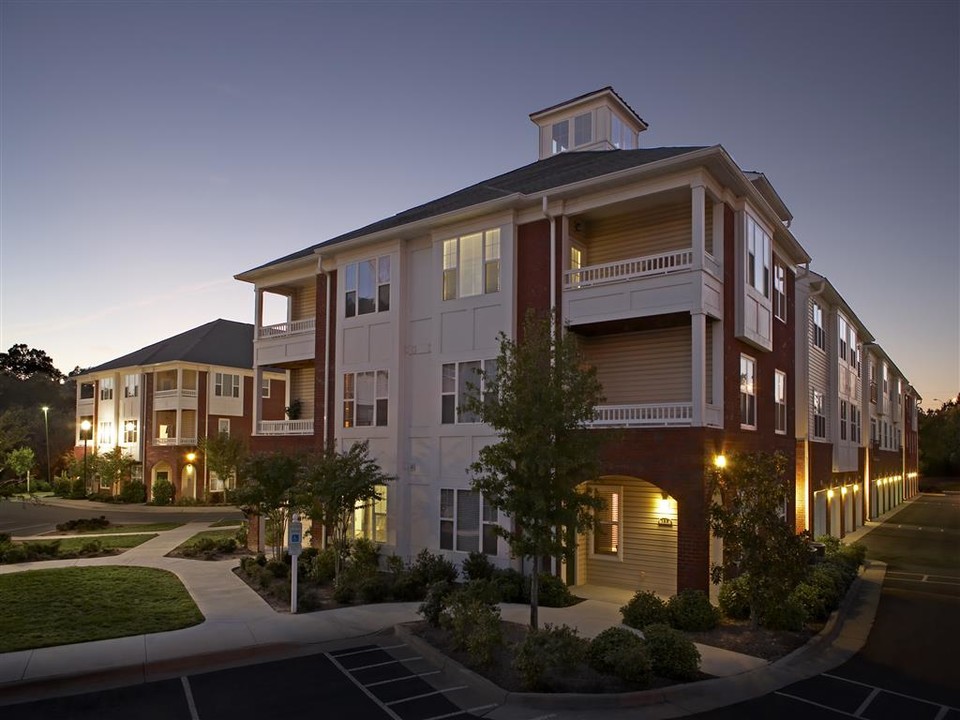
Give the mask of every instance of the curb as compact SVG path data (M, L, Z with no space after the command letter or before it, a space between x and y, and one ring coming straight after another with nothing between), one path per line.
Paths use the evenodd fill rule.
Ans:
M672 685L662 688L621 693L542 693L507 691L481 675L465 667L413 633L403 624L394 625L394 631L398 637L437 667L462 676L465 682L504 705L508 704L547 710L619 709L660 705L659 717L675 717L712 710L755 698L838 666L857 653L865 644L875 617L887 564L870 560L853 582L840 607L831 614L822 630L804 645L775 662L737 675Z

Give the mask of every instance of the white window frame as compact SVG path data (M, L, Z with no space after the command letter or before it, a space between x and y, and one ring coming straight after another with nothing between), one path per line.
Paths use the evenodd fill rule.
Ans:
M139 384L140 378L139 374L126 374L124 377L124 398L131 398L138 397L139 393Z
M618 560L623 560L623 504L624 498L622 486L606 485L597 485L592 488L594 494L599 497L604 494L613 496L617 500L603 511L611 510L611 517L607 519L596 518L596 526L609 525L612 530L609 535L612 544L615 540L616 550L604 550L598 549L597 544L601 538L595 528L591 533L589 548L589 554L591 558Z
M742 429L757 429L757 401L756 394L757 372L757 359L741 353L740 360L740 425Z
M115 445L114 425L112 421L100 421L99 424L96 441L98 445Z
M839 425L840 423L839 432L841 441L847 441L847 410L848 402L843 399L840 400L839 415Z
M135 445L138 441L138 421L132 418L124 420L122 425L123 431L123 444L128 445Z
M770 298L770 270L772 243L770 235L766 230L754 217L747 213L746 218L746 240L744 244L746 249L746 271L745 276L747 284L759 292L766 298Z
M838 350L838 355L840 362L847 364L850 362L847 353L849 332L847 320L842 316L838 315L838 339L839 343Z
M342 407L343 411L342 424L343 428L370 427L384 427L388 426L389 400L389 372L385 370L374 370L376 371L347 372L343 374L343 388ZM358 400L357 391L360 382L369 380L372 384L372 409L369 422L359 423L357 417Z
M439 533L438 546L443 550L467 553L473 551L481 552L486 555L494 557L499 554L499 539L494 529L499 525L499 514L497 508L487 502L481 493L470 489L456 488L440 488L439 520ZM460 527L461 498L465 499L465 495L477 495L478 513L476 534L471 530L464 531ZM444 542L444 528L445 524L448 528L449 543ZM444 503L445 494L453 502ZM449 510L449 514L444 514L445 503ZM471 541L472 537L476 539L476 548Z
M441 255L442 259L441 296L444 301L497 293L501 290L501 228L495 227L469 233L446 239L441 242ZM473 243L479 243L479 255L467 261L464 257L465 248L469 245L476 255Z
M374 499L358 505L354 511L354 537L367 539L380 544L387 542L388 520L388 486L381 484L377 484L376 489L381 499Z
M774 390L775 402L775 433L783 435L787 434L787 412L788 408L787 404L786 373L780 370L775 370L775 386Z
M579 114L573 117L573 132L574 138L573 147L581 147L591 144L594 140L593 121L593 114L591 110L587 112Z
M569 120L563 120L551 125L551 154L557 154L569 150L570 146L570 125Z
M823 318L823 308L816 300L812 301L813 342L813 345L823 351L826 352L825 333Z
M240 375L231 373L215 372L214 396L219 397L225 397L240 398L240 389L242 382Z
M812 393L813 413L814 422L813 433L813 437L817 439L826 439L826 418L824 405L825 401L824 393L814 389Z
M775 259L774 262L774 316L786 324L787 318L786 272L785 265Z
M114 382L113 378L105 378L100 380L100 391L99 393L101 401L109 401L114 399Z
M230 435L230 427L231 425L230 418L218 418L218 434L225 434Z
M440 424L444 425L465 424L476 424L482 422L478 417L461 410L470 392L469 384L475 384L478 388L482 399L486 390L486 381L475 371L482 368L487 373L496 374L496 359L489 358L447 363L441 364L441 403ZM475 374L476 381L464 377L464 373L472 370Z
M271 379L266 376L261 377L261 397L268 400L271 396Z
M391 259L389 254L372 258L367 258L347 264L344 269L344 317L349 318L389 311L391 304ZM359 292L360 288L359 278L361 266L372 266L373 297L371 306L361 309ZM353 301L351 310L351 293Z

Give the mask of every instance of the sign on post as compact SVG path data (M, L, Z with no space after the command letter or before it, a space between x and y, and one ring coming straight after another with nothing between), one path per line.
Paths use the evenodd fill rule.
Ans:
M302 543L302 525L299 514L293 514L289 527L288 546L288 552L291 557L291 614L295 614L297 610L298 557L301 553Z

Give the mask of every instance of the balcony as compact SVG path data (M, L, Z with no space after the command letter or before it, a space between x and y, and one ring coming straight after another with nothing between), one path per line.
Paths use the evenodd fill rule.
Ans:
M260 421L258 424L258 435L271 436L312 435L314 431L314 419L309 419Z
M189 437L183 436L185 437L177 437L155 438L153 440L153 446L168 446L191 445L196 445L198 441L197 436Z
M312 317L270 325L259 328L255 345L256 361L257 366L274 365L313 359L315 350L315 331L316 319Z
M704 256L704 266L715 270L715 272L694 271L694 253L691 247L672 251L630 258L566 271L563 278L563 317L572 325L623 319L701 309L722 318L722 290L719 268L709 255ZM703 285L702 293L697 292L697 285Z
M604 428L690 426L693 424L693 403L664 403L656 404L602 405L596 407L595 418L589 425L593 428Z

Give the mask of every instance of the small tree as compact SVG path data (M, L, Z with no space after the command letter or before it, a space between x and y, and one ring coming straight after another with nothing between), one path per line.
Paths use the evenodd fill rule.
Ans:
M274 525L274 535L270 538L274 557L281 556L288 511L298 478L299 462L297 458L280 452L251 454L241 465L239 483L237 490L237 503L247 512L254 512L265 517Z
M301 482L298 488L298 506L314 519L322 522L332 533L335 558L335 578L339 578L343 559L349 551L349 531L355 510L382 498L378 488L395 479L384 473L374 459L370 458L368 452L368 442L356 442L347 452L338 452L332 449L307 459L304 465Z
M6 466L10 468L18 479L22 478L36 465L36 460L33 449L26 447L21 447L13 450L8 453L5 460Z
M463 407L499 432L499 442L482 448L477 462L472 465L473 488L513 519L511 530L500 527L496 531L507 540L515 555L533 557L530 599L530 626L537 630L540 559L545 555L559 555L567 551L566 534L583 532L593 526L593 514L603 503L584 488L583 483L596 477L599 469L599 436L586 428L594 416L594 407L604 398L594 368L583 365L575 337L553 329L553 319L528 313L523 326L522 343L500 335L496 372L480 372L473 392Z
M715 535L724 541L724 563L712 570L714 583L742 574L753 626L760 625L771 609L784 603L791 592L803 578L808 558L803 537L795 533L784 512L791 484L786 476L787 462L783 454L758 453L736 454L729 460L725 469L715 469L713 477L714 496L719 492L720 500L710 506L710 524Z
M209 470L216 474L223 484L225 496L229 481L236 478L238 470L246 455L246 447L242 440L225 432L203 438L200 442L200 448L204 454Z
M137 462L129 452L124 452L121 447L115 446L112 450L96 457L92 466L101 478L109 480L112 489L114 482L122 484L130 479L132 468Z

